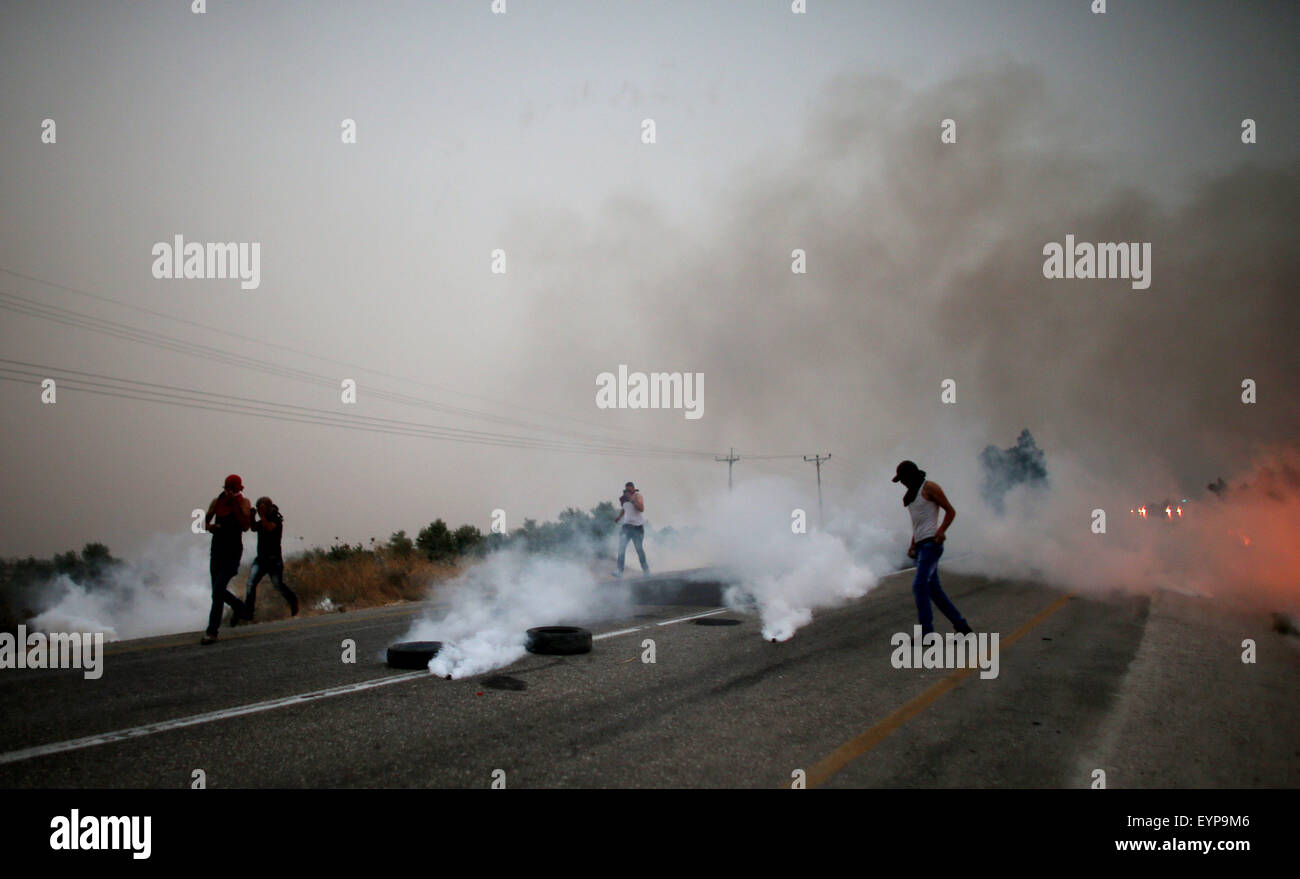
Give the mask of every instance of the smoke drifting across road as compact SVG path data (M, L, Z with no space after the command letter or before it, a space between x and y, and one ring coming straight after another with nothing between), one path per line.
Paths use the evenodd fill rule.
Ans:
M96 583L81 583L61 574L42 589L38 614L26 623L33 630L48 632L102 632L109 641L196 630L205 622L211 600L207 542L197 540L191 535L155 535L144 545L137 561L126 561L107 568Z
M711 557L709 562L734 572L740 582L727 591L727 604L740 609L756 609L760 616L764 640L786 641L812 620L814 611L865 595L877 582L877 575L885 566L883 546L853 545L842 535L817 529L814 522L805 534L794 531L796 510L807 518L807 512L798 507L802 493L786 480L758 479L739 484L734 492L719 496L708 505L697 538ZM867 560L874 556L875 570Z
M856 533L906 539L906 517L887 481L899 459L912 458L942 484L960 512L950 547L975 551L961 566L1004 576L1038 576L1094 593L1123 589L1180 588L1240 601L1295 602L1294 552L1269 523L1287 521L1286 502L1259 498L1213 506L1202 487L1221 471L1237 480L1294 456L1300 430L1298 250L1293 226L1300 213L1300 163L1260 166L1246 144L1236 168L1188 181L1186 198L1168 203L1118 179L1115 163L1031 66L991 60L927 87L871 75L841 76L813 102L795 149L773 148L711 192L699 215L672 215L649 194L625 192L590 222L567 213L522 218L514 232L541 278L529 324L536 333L566 338L564 360L517 360L523 374L557 376L555 387L583 388L608 353L607 333L574 333L550 307L558 299L583 302L588 325L635 329L616 336L622 362L685 364L709 376L709 413L691 434L704 447L727 448L751 436L766 450L830 448L853 462L828 484L828 529L860 560ZM1045 279L1043 247L1068 235L1082 241L1151 243L1151 287L1137 291L1125 280ZM981 502L980 448L1003 447L1027 426L1046 456L1049 486L1004 486L1002 514ZM1163 497L1190 497L1188 516L1162 530L1127 520L1129 507ZM1247 522L1255 557L1244 559L1227 538ZM956 120L957 143L940 142L941 119ZM1092 510L1108 511L1108 533L1092 533ZM807 251L807 274L790 272L794 248ZM796 501L768 511L775 518L809 502L806 488ZM956 402L941 402L943 380L955 380ZM1222 138L1236 140L1238 119L1223 119ZM1259 388L1258 403L1242 401L1246 378ZM693 499L707 510L710 490L699 489ZM741 554L723 546L717 564ZM842 579L857 582L853 569L841 563Z
M557 377L550 387L586 388L609 356L605 333L577 333L551 303L582 300L590 326L636 327L618 340L620 362L685 364L709 376L709 413L693 434L700 444L724 449L738 436L763 437L764 448L846 448L854 469L836 478L856 486L831 495L826 529L794 536L787 517L809 497L787 480L758 484L746 473L732 497L695 494L693 562L733 567L744 581L731 600L758 607L765 637L788 638L819 609L864 594L901 557L908 521L889 478L899 458L912 458L942 485L960 512L948 545L971 554L952 566L1002 577L1031 577L1094 594L1173 587L1238 602L1296 603L1295 553L1273 523L1290 521L1285 500L1198 501L1177 524L1129 521L1129 506L1153 496L1190 496L1227 462L1244 473L1293 456L1300 425L1297 397L1300 253L1291 231L1300 207L1300 167L1241 167L1198 185L1181 205L1161 204L1139 190L1119 186L1033 69L1010 63L987 63L926 89L875 76L848 76L834 82L815 105L796 154L770 154L721 187L704 223L675 222L650 199L627 193L591 224L567 215L522 217L514 234L542 278L528 322L535 334L566 339L565 358L515 359L523 375ZM1151 242L1153 284L1140 292L1121 280L1049 280L1043 276L1043 247L1069 233L1081 240ZM983 500L979 450L1014 437L1031 426L1049 478L999 483L996 510ZM1244 525L1256 532L1250 559L1228 538ZM1241 384L1248 377L1268 392L1255 405L1241 402ZM958 120L958 143L941 144L937 131L944 117ZM808 274L790 273L791 248L807 250ZM1106 534L1091 529L1096 508L1109 512ZM956 381L956 403L941 402L941 385Z
M602 587L578 551L572 555L554 554L530 555L514 548L493 553L446 586L450 610L435 612L416 623L402 640L435 640L445 642L442 651L431 661L430 670L435 674L458 679L507 665L525 655L525 635L527 628L616 615L626 609L620 592Z
M512 346L507 353L537 407L571 412L610 363L708 374L708 417L688 422L673 413L635 412L655 440L721 450L747 437L767 451L831 449L853 462L828 485L826 531L799 536L788 533L791 508L810 508L807 480L761 488L741 460L735 497L721 499L679 475L670 514L666 491L648 492L652 522L678 525L695 508L701 528L693 562L737 566L760 605L766 634L788 635L820 608L868 590L906 544L906 515L889 478L898 459L910 457L942 484L958 509L948 564L1003 576L1031 576L1089 592L1170 587L1251 603L1296 604L1295 492L1288 480L1300 429L1296 218L1300 213L1300 165L1258 166L1244 144L1239 167L1195 182L1181 203L1161 203L1140 189L1117 184L1113 168L1033 68L990 61L923 88L879 76L842 76L813 101L794 150L771 149L706 195L703 211L675 216L631 186L590 219L559 208L518 217L508 234L512 264L529 266L518 327L539 344ZM587 567L568 560L491 557L461 580L451 616L416 628L415 636L457 641L438 668L464 675L522 654L525 628L602 611L603 596ZM1152 285L1137 292L1124 280L1049 280L1043 277L1043 246L1071 234L1081 241L1150 242ZM1007 443L1028 425L1045 454L1051 489L1008 488L1001 516L980 502L979 449ZM1132 522L1128 508L1163 497L1193 499L1181 522ZM206 609L205 562L195 560L197 600L184 613L187 628ZM1214 500L1201 487L1218 474L1253 487ZM1247 377L1258 385L1258 403L1243 404L1240 385ZM789 271L794 248L807 251L807 274ZM956 120L957 143L940 143L940 123ZM1091 513L1107 510L1108 532L1093 534ZM956 381L956 403L940 402L941 381ZM60 612L72 615L84 602L70 590ZM128 615L152 631L163 624L137 611ZM1222 137L1235 138L1235 120L1223 119Z

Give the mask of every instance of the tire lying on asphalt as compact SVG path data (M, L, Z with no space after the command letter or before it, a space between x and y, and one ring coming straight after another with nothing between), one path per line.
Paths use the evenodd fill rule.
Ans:
M393 644L387 649L387 663L389 667L403 669L423 669L427 667L429 662L442 648L442 642L436 641L412 641Z
M531 653L554 655L570 655L588 653L592 648L592 633L588 630L579 627L559 626L546 626L527 629L526 649Z

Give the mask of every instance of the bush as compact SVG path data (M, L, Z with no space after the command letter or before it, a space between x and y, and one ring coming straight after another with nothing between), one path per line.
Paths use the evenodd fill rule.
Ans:
M400 530L395 532L391 535L387 544L387 549L389 553L398 558L406 558L414 552L414 543L406 534L405 530Z
M443 520L439 518L421 530L417 536L416 544L427 559L434 561L444 560L453 557L456 553L454 537Z

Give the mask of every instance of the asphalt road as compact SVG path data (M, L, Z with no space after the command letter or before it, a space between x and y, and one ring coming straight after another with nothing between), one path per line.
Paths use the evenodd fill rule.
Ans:
M1109 599L1071 597L1038 584L945 574L945 587L977 630L1001 634L1000 675L892 667L890 635L912 629L910 572L901 572L853 604L819 613L787 643L765 642L756 617L699 606L641 606L625 619L584 621L599 637L591 654L571 657L528 656L504 670L457 681L389 670L382 653L426 607L415 605L223 630L220 644L200 648L197 634L111 644L101 680L85 680L79 671L0 670L0 787L189 787L198 768L210 787L489 787L497 776L509 787L784 787L801 773L810 787L1090 787L1099 768L1109 787L1300 787L1300 640L1273 631L1267 617L1228 615L1201 599L1172 593ZM128 731L134 736L61 750L70 741ZM357 642L356 664L341 662L343 638ZM1256 641L1258 662L1241 662L1243 638ZM702 625L687 617L704 613L735 625ZM656 663L640 661L647 637L655 641Z

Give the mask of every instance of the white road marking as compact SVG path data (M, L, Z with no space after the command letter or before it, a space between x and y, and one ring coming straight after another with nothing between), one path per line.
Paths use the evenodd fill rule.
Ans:
M727 608L720 608L680 618L655 623L654 626L664 626L726 612ZM594 641L605 639L647 630L651 626L638 626L594 635L592 639Z
M168 731L276 709L306 702L370 689L429 676L429 672L420 670L262 702L204 713L86 737L0 753L0 765L146 736ZM656 628L728 612L728 608L721 608L655 623ZM616 637L649 629L651 626L639 626L593 635L593 641ZM894 573L913 569L906 568Z
M362 691L400 682L430 677L428 670L419 670L267 701L184 717L76 739L36 746L0 754L0 765L104 744L132 739L173 730L276 709L320 699ZM593 635L593 641L614 637L648 629L648 625ZM663 626L725 612L723 608L672 620L657 622L655 626Z
M209 712L82 738L32 747L0 754L0 765L154 734L312 701L430 676L428 671L420 670L257 703Z
M655 626L664 626L726 612L727 608L720 609L704 612L676 619L656 623Z
M641 631L644 627L635 627L631 628L598 634L593 636L592 640L595 641Z

